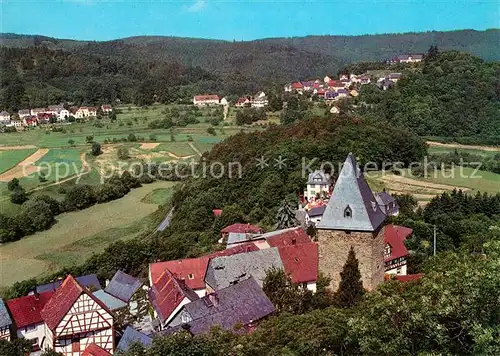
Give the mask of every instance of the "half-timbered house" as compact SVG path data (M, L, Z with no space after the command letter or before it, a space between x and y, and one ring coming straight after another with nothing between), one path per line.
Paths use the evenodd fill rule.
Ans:
M69 275L53 295L42 311L41 314L46 326L45 337L42 347L54 350L68 356L81 356L86 348L93 343L112 354L114 349L114 339L113 316L108 308L88 290L81 285L76 279Z

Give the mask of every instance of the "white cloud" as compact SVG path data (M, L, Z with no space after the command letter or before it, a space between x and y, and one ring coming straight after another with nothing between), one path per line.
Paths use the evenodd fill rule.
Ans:
M199 12L205 8L207 4L206 5L206 0L197 0L190 6L189 6L187 10L190 12Z

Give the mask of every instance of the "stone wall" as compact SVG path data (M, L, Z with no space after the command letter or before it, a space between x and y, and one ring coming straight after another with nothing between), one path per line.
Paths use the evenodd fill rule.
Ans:
M384 230L383 228L375 232L359 232L355 231L349 232L333 230L318 230L319 256L319 265L320 271L331 278L330 286L334 291L337 290L340 280L340 274L347 259L348 253L352 245L357 257L364 288L371 290L384 280Z

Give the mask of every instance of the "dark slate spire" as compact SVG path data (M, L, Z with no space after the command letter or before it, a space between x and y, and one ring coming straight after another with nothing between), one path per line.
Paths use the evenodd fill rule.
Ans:
M359 169L355 157L350 152L341 170L332 195L329 201L322 218L317 227L320 229L335 230L366 231L375 231L385 220L386 216L380 208L372 192Z

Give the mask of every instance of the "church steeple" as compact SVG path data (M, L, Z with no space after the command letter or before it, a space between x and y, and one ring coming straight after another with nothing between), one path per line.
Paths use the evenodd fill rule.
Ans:
M364 178L363 174L359 169L355 157L350 152L345 161L334 188L334 190L323 215L322 219L318 225L318 229L356 231L376 231L385 220L386 216L378 205L373 193Z

